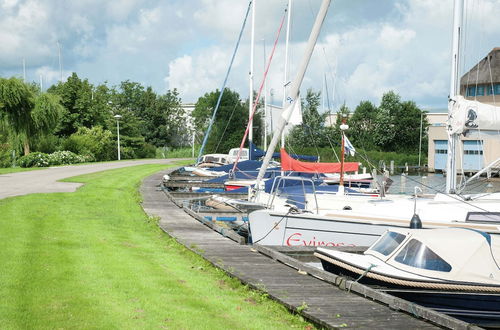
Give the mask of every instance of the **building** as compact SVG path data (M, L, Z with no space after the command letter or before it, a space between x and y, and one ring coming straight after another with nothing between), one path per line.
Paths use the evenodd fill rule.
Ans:
M466 99L473 100L494 105L500 105L500 46L492 50L488 55L479 62L469 71L463 75L460 81L460 94L465 96ZM461 136L458 146L456 163L458 172L475 172L481 169L500 157L500 143L498 139L482 137L482 138ZM428 135L429 139L428 152L428 167L430 171L442 171L446 169L448 136L446 130L447 111L440 113L429 113L427 117L430 124Z

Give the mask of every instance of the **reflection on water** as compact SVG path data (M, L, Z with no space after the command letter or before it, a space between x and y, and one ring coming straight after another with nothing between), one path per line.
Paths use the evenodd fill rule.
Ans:
M427 173L423 175L410 175L406 176L396 175L389 177L394 181L390 187L388 192L392 194L414 194L416 186L423 190L423 194L433 194L437 192L444 192L446 185L446 178L441 174L431 173ZM463 191L463 193L484 193L500 191L500 178L493 178L487 179L485 176L469 183ZM460 176L458 178L458 185L462 182L461 180L468 178Z

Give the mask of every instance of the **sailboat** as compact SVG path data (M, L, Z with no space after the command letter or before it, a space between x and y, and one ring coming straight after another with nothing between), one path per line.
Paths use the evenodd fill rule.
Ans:
M457 94L458 57L460 24L463 5L456 1L455 6L451 85L450 89L448 126L449 140L447 187L446 194L440 193L433 196L421 196L416 189L414 196L390 195L376 197L342 194L326 196L324 201L318 201L319 196L309 194L305 197L311 208L307 210L299 210L291 206L288 210L261 210L253 212L249 215L249 225L253 241L265 245L352 246L356 245L369 246L388 229L408 227L412 218L417 214L419 221L414 222L417 227L431 228L462 227L480 230L492 234L500 234L500 193L467 195L456 195L455 145L459 134L500 130L500 121L491 121L491 114L500 111L500 108L473 101L467 101Z

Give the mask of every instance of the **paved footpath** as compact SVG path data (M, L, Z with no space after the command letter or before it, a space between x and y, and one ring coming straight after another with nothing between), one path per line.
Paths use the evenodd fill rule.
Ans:
M146 164L170 164L180 159L146 159L142 160L120 161L82 165L77 165L54 167L41 170L37 170L24 172L11 173L0 175L0 199L15 196L25 195L35 193L69 192L73 192L83 184L79 183L63 182L58 182L58 180L80 175L102 171L106 170Z

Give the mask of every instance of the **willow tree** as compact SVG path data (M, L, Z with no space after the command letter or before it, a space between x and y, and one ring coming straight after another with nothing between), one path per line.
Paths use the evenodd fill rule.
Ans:
M59 96L43 93L38 93L36 89L17 78L0 78L0 119L5 121L11 133L22 143L25 155L29 154L30 150L30 142L32 139L43 135L52 132L58 123L61 114L64 109L60 104Z

